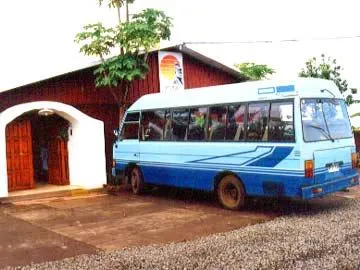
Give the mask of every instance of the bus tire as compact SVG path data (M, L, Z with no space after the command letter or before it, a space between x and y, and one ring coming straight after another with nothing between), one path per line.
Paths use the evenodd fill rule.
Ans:
M222 177L217 186L217 196L218 200L223 207L227 209L233 210L237 210L244 206L245 202L245 192L243 186L241 182L236 176L230 174L223 177Z
M139 167L135 166L131 169L130 174L130 181L131 187L133 194L138 195L142 193L144 185L143 176L141 171Z

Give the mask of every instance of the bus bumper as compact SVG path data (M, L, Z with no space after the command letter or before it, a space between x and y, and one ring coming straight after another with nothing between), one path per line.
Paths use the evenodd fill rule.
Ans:
M323 183L310 186L302 187L302 198L305 199L309 199L319 197L339 191L349 187L359 185L359 175L356 173L339 179L328 182Z

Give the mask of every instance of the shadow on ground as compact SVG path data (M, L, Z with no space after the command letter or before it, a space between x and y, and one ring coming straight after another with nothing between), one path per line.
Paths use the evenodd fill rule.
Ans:
M306 200L290 198L253 197L247 198L245 206L240 211L277 215L289 215L293 214L304 215L314 215L320 212L338 209L344 207L347 203L346 197L354 191L351 188L347 193L341 192L336 195L332 195L310 200ZM221 208L220 204L217 201L216 196L212 193L188 189L182 189L170 187L154 187L152 188L148 188L141 196L149 198L153 197L166 199L170 201L180 201L187 204L200 204L203 206ZM131 192L129 191L121 191L124 192Z

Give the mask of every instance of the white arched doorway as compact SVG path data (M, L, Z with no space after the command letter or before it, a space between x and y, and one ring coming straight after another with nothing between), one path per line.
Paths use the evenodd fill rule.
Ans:
M11 107L0 113L0 197L8 197L8 180L7 169L6 146L6 126L16 118L28 112L36 110L40 110L45 108L50 109L70 123L70 128L68 144L69 168L69 175L70 185L74 185L86 188L97 188L106 183L106 165L105 148L104 123L96 119L89 117L72 106L57 102L41 101L22 104Z

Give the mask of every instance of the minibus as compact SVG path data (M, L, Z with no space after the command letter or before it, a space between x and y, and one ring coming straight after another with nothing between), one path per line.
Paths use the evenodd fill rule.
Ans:
M308 199L324 196L359 184L354 139L344 99L335 84L328 80L308 78L298 78L293 80L283 81L266 80L199 88L195 89L145 95L138 99L126 112L120 125L119 134L113 148L113 175L127 181L135 194L140 194L145 185L160 185L194 189L215 192L221 205L229 209L238 209L242 207L247 196L284 197Z

